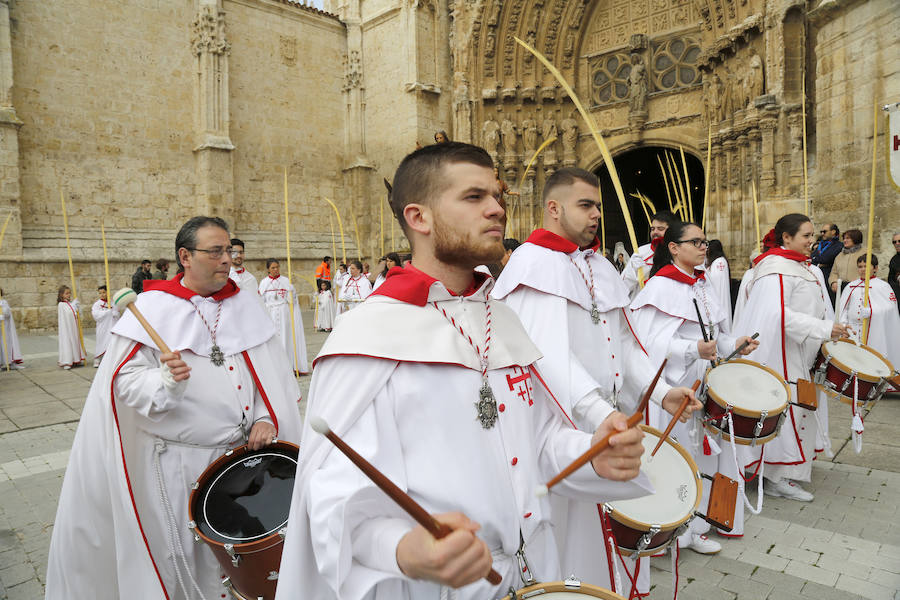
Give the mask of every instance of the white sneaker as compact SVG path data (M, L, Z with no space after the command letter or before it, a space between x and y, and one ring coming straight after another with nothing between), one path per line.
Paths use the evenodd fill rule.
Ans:
M13 363L12 366L13 369L22 370L23 370L26 368L23 364L17 363Z
M715 554L721 551L721 545L718 541L710 540L706 535L692 534L690 542L683 547L688 548L700 554L708 555Z
M100 364L100 359L94 359L93 364L93 368L98 368Z
M71 369L71 365L66 365L62 367L64 368L62 369L66 370L70 370Z
M783 497L804 502L811 502L814 498L813 494L805 490L797 483L784 478L775 481L764 479L764 494L775 497Z

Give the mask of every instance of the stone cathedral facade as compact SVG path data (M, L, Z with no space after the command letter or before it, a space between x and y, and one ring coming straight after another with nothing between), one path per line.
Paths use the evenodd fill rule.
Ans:
M525 232L539 219L538 201L545 177L561 166L574 165L598 172L605 168L596 144L567 94L543 65L515 42L516 36L539 50L561 71L595 120L615 159L642 148L682 150L708 170L708 235L722 239L737 274L756 240L751 189L757 189L764 231L782 214L804 209L803 141L805 124L810 212L815 221L866 229L873 142L877 145L875 249L887 260L891 235L900 225L900 196L886 178L883 113L873 140L873 104L900 101L900 52L893 40L900 25L900 5L894 0L328 0L321 11L294 0L100 0L64 5L33 0L0 0L0 223L12 215L0 251L0 285L23 329L55 328L55 288L69 280L60 195L66 198L70 239L79 295L87 306L104 278L100 225L106 229L112 288L126 286L141 259L172 258L176 227L195 214L221 215L247 244L248 265L261 275L263 258L286 256L284 203L286 178L295 284L304 292L313 267L324 254L376 260L383 251L407 246L388 211L384 186L403 156L443 129L454 139L483 145L495 159L501 177L520 195L512 200L510 229ZM527 173L524 168L542 142L555 136ZM633 212L638 237L646 237L645 217ZM647 176L658 177L658 166L648 165Z

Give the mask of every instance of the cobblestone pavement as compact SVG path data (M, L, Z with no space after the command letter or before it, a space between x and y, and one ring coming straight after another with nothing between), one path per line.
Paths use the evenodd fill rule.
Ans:
M681 600L820 600L862 598L900 600L900 422L900 395L885 396L866 419L863 451L857 455L848 441L849 408L833 401L830 405L830 431L836 458L829 460L821 456L814 464L810 490L817 496L811 504L767 497L761 516L748 515L743 539L720 539L724 549L716 556L703 556L690 551L681 552L678 587ZM62 480L79 415L95 370L87 366L64 371L56 367L56 337L51 335L21 337L26 369L0 372L0 598L34 600L42 597L50 537ZM652 559L652 600L672 598L672 582L669 557ZM316 355L326 335L306 329L310 357ZM89 355L94 342L91 332L84 332ZM299 380L305 396L310 377ZM755 486L749 498L755 502Z

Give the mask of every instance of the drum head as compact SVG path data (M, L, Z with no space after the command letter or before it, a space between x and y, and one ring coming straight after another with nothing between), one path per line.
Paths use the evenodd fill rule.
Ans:
M641 426L645 433L643 440L644 453L641 458L641 471L647 475L657 493L633 499L610 502L616 519L628 525L642 527L645 531L651 525L660 525L663 530L672 529L687 520L699 506L702 488L697 471L696 463L692 460L683 447L669 439L663 444L651 461L650 454L663 433L648 426Z
M205 488L201 489L193 515L199 531L212 540L224 544L241 544L264 538L277 532L287 525L297 464L298 453L291 448L269 447L260 450L241 454L223 465L209 478Z
M507 595L504 600L523 600L527 598L538 598L542 600L575 600L593 598L601 598L607 600L625 600L623 597L609 590L570 579L570 580L535 584L516 591L515 599Z
M733 361L719 365L707 372L707 386L717 396L736 409L759 414L763 411L773 414L784 410L789 399L788 393L783 380L762 366L748 361Z
M823 345L825 352L850 370L874 378L885 378L890 377L892 370L890 365L880 356L865 347L856 345L847 341L826 341Z

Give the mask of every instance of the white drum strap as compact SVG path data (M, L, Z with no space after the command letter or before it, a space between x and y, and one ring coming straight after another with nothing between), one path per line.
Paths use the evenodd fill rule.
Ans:
M671 551L671 567L673 575L673 600L677 600L678 590L678 581L679 577L678 568L678 563L680 556L678 537L676 535L674 542L674 546Z
M826 458L834 458L834 455L829 434L828 425L824 420L821 409L813 411L813 413L817 422L818 431L818 435L817 439L821 441ZM828 395L822 392L822 402L823 400L826 404L828 400ZM816 393L819 394L818 390Z
M183 567L194 589L202 600L206 599L194 578L186 559L173 509L167 493L161 466L160 456L166 449L166 441L157 437L155 443L153 460L157 478L157 483L160 499L167 521L167 539L169 551L173 557L173 565L177 581L186 597L190 597L181 572Z
M726 412L728 422L731 450L736 472L739 477L738 482L740 494L746 507L752 514L757 515L761 512L763 500L763 482L764 464L763 451L761 448L760 459L760 467L758 473L758 491L757 506L754 508L746 497L745 481L743 474L743 470L738 464L736 448L734 440L733 418L731 409Z
M458 596L458 592L456 589L446 586L441 586L440 591L440 600L456 600Z
M854 392L851 406L852 408L851 434L853 441L855 454L860 454L862 449L862 434L864 429L863 420L857 411L858 389L858 378L854 376Z

